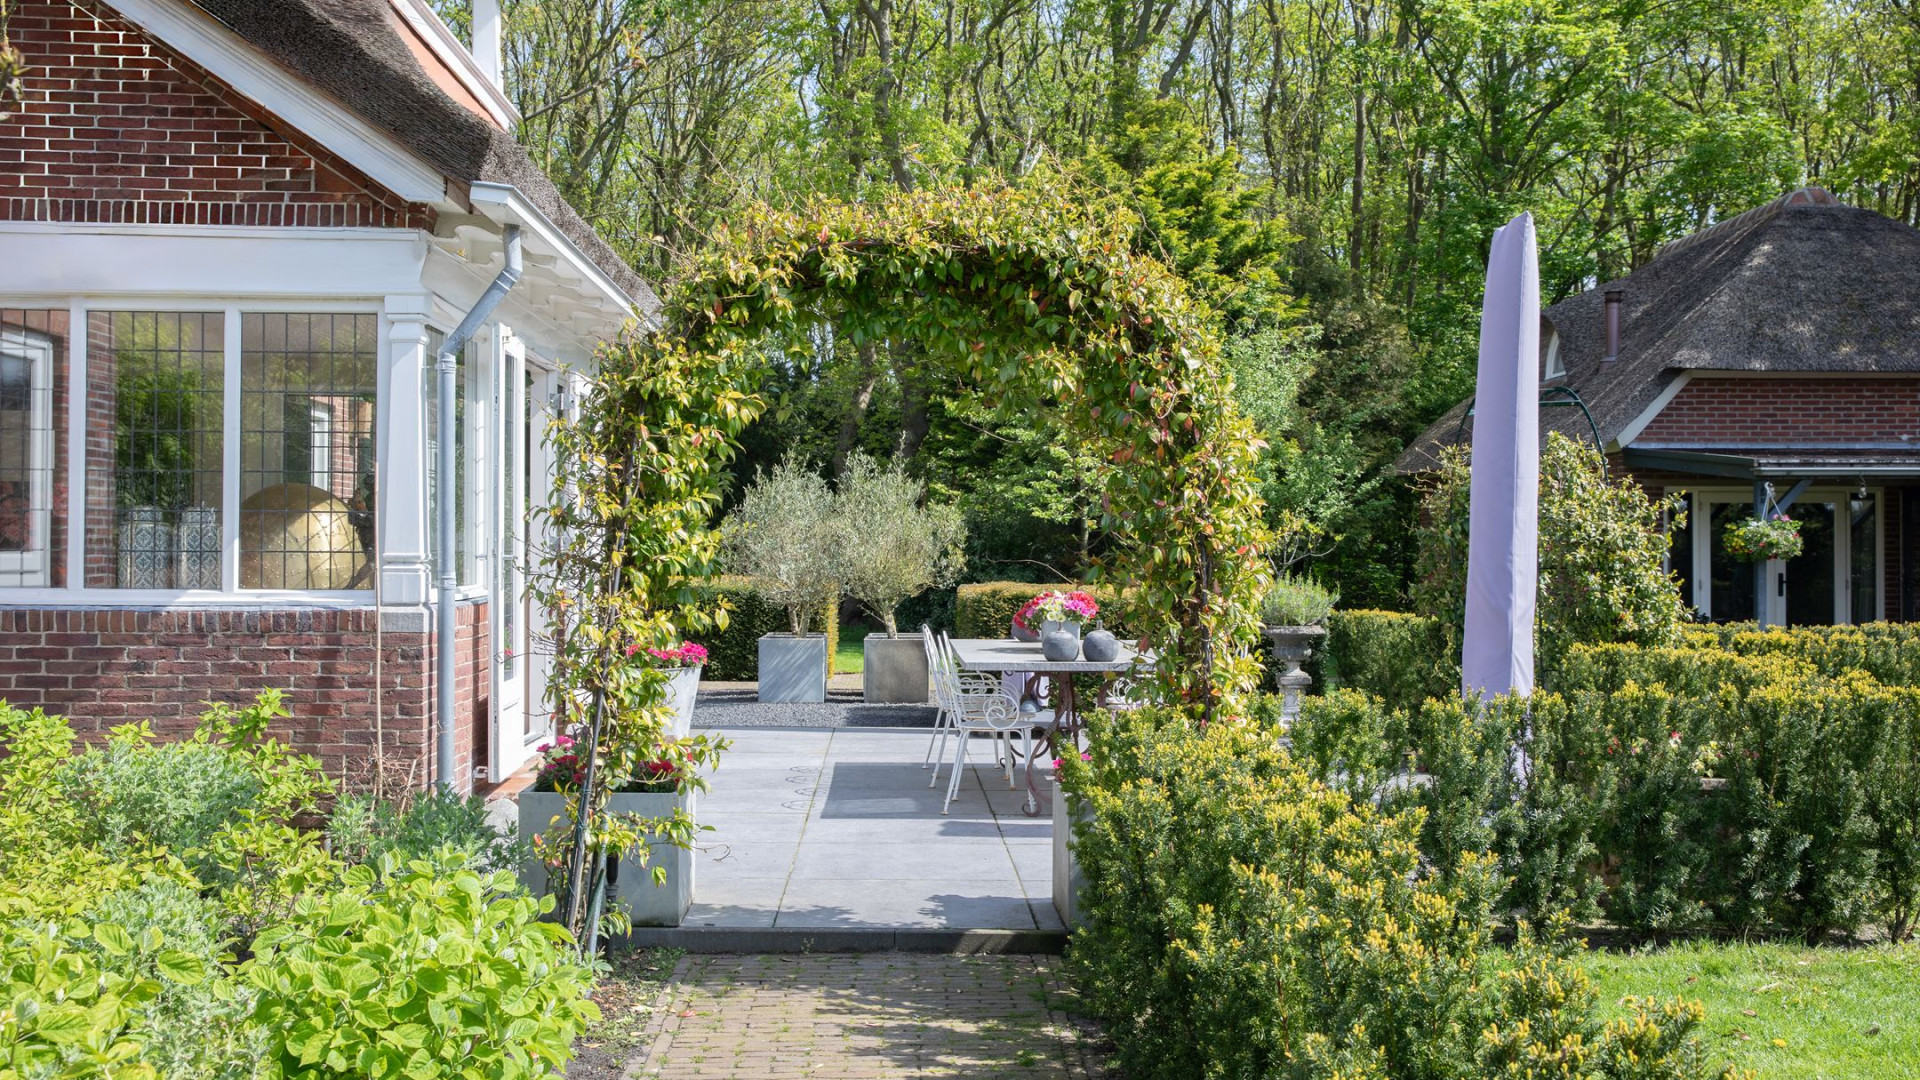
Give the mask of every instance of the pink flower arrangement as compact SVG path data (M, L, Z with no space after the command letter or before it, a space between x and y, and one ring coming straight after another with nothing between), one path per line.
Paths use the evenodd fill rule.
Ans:
M553 742L540 744L535 751L541 755L541 762L534 784L534 789L544 791L563 791L576 789L584 781L585 765L575 749L575 739L560 734Z
M1097 616L1099 607L1091 595L1079 590L1068 592L1050 590L1036 596L1021 608L1014 618L1015 624L1024 630L1033 631L1038 629L1033 620L1087 623Z
M683 641L679 646L669 649L647 648L646 652L656 662L655 666L671 668L703 667L708 660L709 652L704 646L688 641ZM627 654L630 658L640 651L638 644L627 648Z

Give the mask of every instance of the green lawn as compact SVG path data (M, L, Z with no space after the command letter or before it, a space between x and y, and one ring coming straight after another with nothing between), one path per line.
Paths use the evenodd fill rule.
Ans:
M1891 947L1813 949L1781 945L1722 945L1695 943L1628 953L1592 952L1587 961L1608 1019L1626 1013L1619 1003L1627 995L1698 999L1707 1011L1701 1038L1721 1058L1753 1071L1762 1080L1920 1080L1920 943Z
M863 673L864 665L863 641L875 629L860 623L845 623L840 628L840 634L831 670L837 674Z

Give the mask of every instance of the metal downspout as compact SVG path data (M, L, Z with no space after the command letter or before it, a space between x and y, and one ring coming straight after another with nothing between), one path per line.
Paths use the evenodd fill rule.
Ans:
M504 227L504 267L443 344L436 358L437 389L437 523L439 546L436 664L436 780L443 790L453 790L455 766L455 712L457 613L456 511L458 495L454 488L457 473L456 436L456 360L475 332L483 325L523 273L520 227L511 224Z

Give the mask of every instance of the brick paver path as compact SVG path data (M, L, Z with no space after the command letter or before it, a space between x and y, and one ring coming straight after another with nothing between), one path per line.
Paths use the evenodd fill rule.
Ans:
M846 1080L935 1077L1000 1078L1083 1078L1100 1076L1089 1033L1061 1012L1056 956L956 956L883 953L859 955L689 956L682 960L665 995L651 1049L626 1072L639 1080L782 1080L805 1077Z

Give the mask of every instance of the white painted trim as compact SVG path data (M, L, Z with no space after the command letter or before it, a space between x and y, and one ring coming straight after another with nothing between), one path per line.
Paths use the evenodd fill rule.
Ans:
M79 589L31 588L27 589L0 589L0 608L42 607L47 608L162 609L175 608L280 610L294 608L374 608L372 590L344 591L321 591L259 590L228 593L209 590Z
M1607 448L1608 453L1615 452L1631 444L1672 401L1691 380L1693 372L1681 371L1673 379L1645 409L1619 431Z
M0 224L0 296L19 297L36 306L77 297L96 307L124 300L144 306L214 296L222 303L260 304L278 300L311 304L376 301L384 294L419 291L429 242L420 230L261 230L249 233L206 230L196 226L99 226L46 228L37 223L31 228Z
M464 87L487 108L490 118L504 131L510 132L522 117L516 106L481 68L478 61L432 8L421 0L393 0L393 6L456 76Z
M180 0L113 0L113 7L124 17L321 144L407 202L436 203L446 198L446 181L442 172L354 114L348 105L319 94L206 14Z
M243 360L242 355L242 316L237 308L229 307L225 313L223 424L222 440L223 456L221 538L221 579L223 592L234 593L240 589L240 525L243 432L242 403Z
M0 351L27 362L27 473L28 495L27 534L25 550L0 552L0 572L18 582L28 578L36 579L40 588L51 583L53 508L55 444L61 434L53 428L54 354L51 338L39 331L0 329Z
M540 246L564 258L582 277L605 295L625 318L640 318L633 299L541 211L510 185L482 181L471 184L470 199L476 209L491 210L490 216L504 224L517 224L532 233ZM648 329L656 328L649 320Z
M84 581L85 563L86 497L85 478L86 444L86 425L84 419L87 409L87 344L89 333L87 308L79 299L70 299L68 304L69 362L67 483L68 487L68 509L66 590L77 590Z

